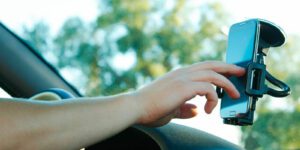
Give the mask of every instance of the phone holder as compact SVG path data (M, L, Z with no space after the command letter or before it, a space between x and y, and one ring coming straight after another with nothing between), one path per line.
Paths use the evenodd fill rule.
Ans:
M272 76L266 69L266 66L264 62L264 57L266 57L269 47L277 47L283 45L285 41L285 36L283 31L277 26L269 21L258 19L259 24L260 28L258 34L259 40L257 53L254 57L254 61L248 64L246 75L246 88L245 93L253 98L251 104L250 102L249 111L245 115L238 116L231 118L225 118L224 121L225 124L239 125L243 126L244 125L252 125L253 123L254 112L255 112L256 101L264 95L267 94L274 97L284 97L290 95L290 89L288 85ZM282 90L277 90L270 87L265 83L266 79L270 83ZM222 98L223 92L222 88L217 87L217 91L219 98Z

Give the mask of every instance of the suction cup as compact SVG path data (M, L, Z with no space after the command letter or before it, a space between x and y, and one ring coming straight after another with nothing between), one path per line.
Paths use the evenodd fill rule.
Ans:
M283 30L280 27L273 23L269 21L261 19L259 19L260 25L260 39L263 40L259 42L263 42L263 48L276 47L283 45L285 42L285 34Z

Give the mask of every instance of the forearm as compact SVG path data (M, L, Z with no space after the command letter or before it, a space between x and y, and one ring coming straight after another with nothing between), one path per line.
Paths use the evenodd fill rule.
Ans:
M225 76L235 75L236 76L241 76L245 73L244 69L236 66L219 62L205 62L196 64L180 69L175 70L169 73L141 89L131 94L104 98L84 98L70 101L50 102L0 101L0 145L0 149L73 149L80 148L109 137L119 132L135 123L146 125L162 125L168 123L173 117L184 118L191 118L197 114L194 112L195 106L185 102L197 95L206 96L207 100L204 108L207 113L211 113L218 101L218 96L212 84L223 88L231 98L239 98L238 90L234 86Z
M51 103L47 102L1 102L0 108L1 112L0 116L1 122L1 126L0 130L2 134L0 136L0 145L16 146L21 145L23 150L25 148L43 149L47 148L52 149L74 149L86 146L95 142L100 141L119 132L133 124L139 119L140 111L132 99L130 95L119 95L119 96L100 98L83 98L75 100L63 102L64 101Z

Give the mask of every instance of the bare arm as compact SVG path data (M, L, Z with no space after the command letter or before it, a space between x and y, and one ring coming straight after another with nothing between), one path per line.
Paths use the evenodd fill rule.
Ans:
M195 106L185 102L197 95L206 96L207 100L205 111L209 114L217 104L217 96L212 84L222 87L232 98L238 98L239 94L233 85L222 75L234 75L239 76L244 74L244 70L238 67L218 62L206 62L196 64L171 72L147 86L134 92L108 97L82 98L77 98L69 101L47 102L41 102L21 100L0 100L0 149L77 149L105 139L117 133L134 124L155 125L162 125L169 122L173 117L184 118L189 118L196 115Z
M0 134L0 149L72 149L80 148L104 139L117 133L135 123L139 116L141 110L137 107L129 94L123 94L123 95L101 98L80 98L69 101L42 102L18 100L11 101L1 100L0 107ZM21 146L19 147L10 147L12 146Z

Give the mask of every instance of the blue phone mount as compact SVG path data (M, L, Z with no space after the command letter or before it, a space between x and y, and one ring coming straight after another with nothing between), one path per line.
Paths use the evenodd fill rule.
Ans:
M246 76L247 76L246 88L245 93L252 97L252 102L249 102L250 106L247 114L242 115L231 118L225 118L224 121L225 124L240 125L242 126L247 125L253 125L253 119L256 105L256 101L260 98L265 94L275 97L284 97L290 95L290 89L288 85L272 76L266 69L266 66L264 62L264 57L267 56L267 52L270 47L277 47L283 45L285 41L285 36L283 31L279 27L274 24L270 22L265 20L257 19L259 27L259 32L257 32L259 38L258 45L258 50L253 62L250 63L247 68L247 72ZM282 90L278 90L271 88L266 85L265 80L277 87ZM219 98L222 98L223 92L221 88L217 87L217 91Z

